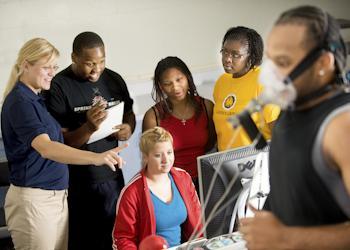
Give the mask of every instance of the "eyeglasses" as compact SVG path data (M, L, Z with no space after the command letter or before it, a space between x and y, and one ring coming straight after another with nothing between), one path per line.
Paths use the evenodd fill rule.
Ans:
M230 58L235 59L237 60L248 55L248 53L244 54L240 54L236 52L232 52L222 48L220 51L220 54L221 52L222 56L227 58L228 57L232 57Z
M56 61L50 63L50 62L43 63L39 61L40 62L36 62L32 63L27 61L27 63L30 63L28 64L34 67L36 67L43 71L48 72L52 71L56 72L59 68L59 67L56 63Z
M53 71L56 72L59 68L59 66L55 65L51 66L43 66L40 68L47 72L49 71Z

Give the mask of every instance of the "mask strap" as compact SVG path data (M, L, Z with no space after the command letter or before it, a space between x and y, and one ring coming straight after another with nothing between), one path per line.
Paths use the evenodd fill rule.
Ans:
M299 106L307 102L308 101L321 96L328 92L332 91L334 88L335 87L330 84L326 84L317 90L302 97L296 99L295 104L297 106Z
M319 46L314 49L308 53L308 55L303 58L303 59L292 71L284 80L284 84L292 84L293 81L298 77L307 69L320 57L324 50L324 48ZM332 86L331 86L327 84L319 89L303 97L297 99L295 103L296 106L300 105L314 98L321 96L326 93L332 90Z
M322 47L317 47L311 51L292 71L284 80L283 82L286 84L290 84L291 83L307 69L320 57L324 50Z
M240 122L240 123L249 137L253 143L256 142L255 147L255 148L259 150L262 149L267 146L267 144L266 140L257 127L254 121L251 117L251 115L248 110L245 110L237 115L238 118Z

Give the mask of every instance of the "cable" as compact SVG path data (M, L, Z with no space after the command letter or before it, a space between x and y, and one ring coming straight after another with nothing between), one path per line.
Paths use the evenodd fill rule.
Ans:
M223 162L223 156L225 155L221 155L221 157L218 164L217 163L218 167L216 169L214 166L214 173L210 182L207 194L204 200L204 204L202 206L202 212L200 218L200 219L194 229L193 232L187 242L188 242L188 244L194 239L198 237L202 232L203 234L203 230L201 230L201 233L196 233L197 230L200 225L204 220L203 220L205 212L205 210L208 204L212 191L214 187L215 181L216 179ZM240 131L240 129L236 129L238 130L235 130L231 140L233 142L237 137ZM203 225L204 231L206 227ZM227 145L228 147L231 145ZM207 223L206 223L204 224L209 224Z

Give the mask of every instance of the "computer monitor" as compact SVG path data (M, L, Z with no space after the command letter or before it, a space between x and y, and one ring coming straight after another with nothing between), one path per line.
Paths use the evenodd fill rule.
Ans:
M199 181L200 198L204 216L203 221L204 225L211 218L208 218L213 209L224 193L227 189L228 195L218 207L221 211L211 219L204 232L206 238L210 238L228 233L230 226L232 214L238 197L243 189L242 178L246 181L252 179L254 174L254 167L256 162L257 156L260 152L268 152L270 146L267 146L261 150L256 150L254 146L248 146L220 152L204 155L197 158ZM209 197L208 193L212 180L214 182ZM232 186L229 187L230 181L234 178Z

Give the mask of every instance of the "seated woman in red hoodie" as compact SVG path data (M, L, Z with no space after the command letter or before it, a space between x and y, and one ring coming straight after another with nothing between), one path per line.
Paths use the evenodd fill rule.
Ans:
M116 213L116 218L113 233L113 248L120 250L128 250L137 249L141 241L149 235L156 234L166 239L170 247L181 244L182 240L187 241L195 231L197 232L201 229L200 216L201 211L198 197L190 176L187 172L179 168L173 167L174 160L173 139L169 132L159 127L155 127L144 132L141 137L140 142L140 148L142 155L143 168L124 188L121 193L117 204Z

